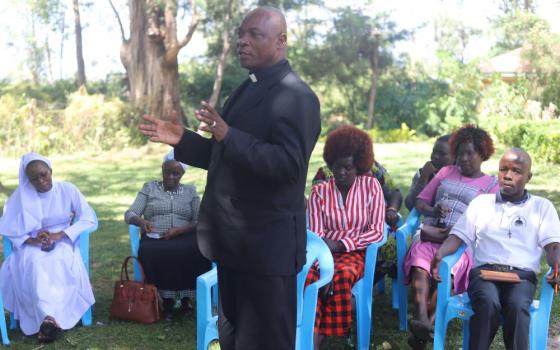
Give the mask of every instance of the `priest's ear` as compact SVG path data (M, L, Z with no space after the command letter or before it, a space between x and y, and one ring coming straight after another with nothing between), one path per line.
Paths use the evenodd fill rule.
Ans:
M285 50L287 46L287 36L285 32L281 32L278 36L278 42L277 40L278 49Z

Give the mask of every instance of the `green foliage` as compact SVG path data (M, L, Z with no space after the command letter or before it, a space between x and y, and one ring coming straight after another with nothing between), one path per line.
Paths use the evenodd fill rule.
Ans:
M483 89L480 104L480 115L479 120L482 125L492 125L506 119L522 119L528 117L525 107L526 103L525 90L522 85L511 85L504 82L497 76L492 78L489 84Z
M529 152L534 160L543 163L549 163L560 164L560 120L544 121L532 121L516 119L510 119L504 118L504 122L495 124L493 130L499 141L508 146L519 147L523 148Z
M180 65L180 73L179 77L180 81L181 99L183 109L190 125L198 125L199 123L194 117L193 110L199 108L201 100L208 100L212 93L215 71L215 64L206 64L206 62L193 59L184 64ZM248 77L246 71L240 68L236 61L230 62L225 67L220 97L217 108L219 110L227 98L242 81Z
M399 128L395 129L381 130L376 128L368 130L369 135L375 143L388 143L405 142L409 142L415 140L416 136L416 131L411 129L403 122Z
M447 83L447 93L435 97L432 101L427 111L428 115L425 124L420 127L420 131L432 136L444 134L465 124L471 122L477 122L477 109L481 94L482 86L482 78L476 67L477 62L473 61L466 64L462 63L448 53L444 52L440 52L438 56L440 63L438 71L438 80Z
M61 109L67 102L67 96L78 88L76 82L72 79L67 79L65 80L58 80L51 84L42 84L38 85L28 81L10 84L6 83L0 84L0 95L8 94L18 98L22 102L29 99L33 99L55 105Z
M435 30L435 36L439 51L445 51L451 54L459 60L464 61L464 52L472 37L481 34L480 30L469 26L464 23L463 20L448 16L440 16L436 19Z
M494 54L498 54L512 50L526 45L532 42L542 34L550 32L550 26L546 20L530 12L526 11L515 10L508 13L494 22L494 30L498 36Z
M556 120L554 121L544 122L533 124L528 128L527 133L523 139L523 147L529 151L533 158L541 162L560 164L560 121Z
M428 74L421 72L417 73L411 72L407 68L394 66L388 69L381 77L378 88L376 104L376 126L381 129L392 129L399 128L402 122L414 129L422 129L430 112L434 107L436 101L439 97L448 93L448 85L439 80L431 78Z
M119 147L124 147L145 142L145 138L141 137L136 129L137 122L135 118L141 114L117 98L107 99L102 95L88 95L85 90L69 94L68 99L68 105L62 108L56 103L50 103L26 96L11 93L3 94L0 98L0 146L5 154L18 155L26 151L32 150L46 154L55 153L71 153L81 149L104 150Z

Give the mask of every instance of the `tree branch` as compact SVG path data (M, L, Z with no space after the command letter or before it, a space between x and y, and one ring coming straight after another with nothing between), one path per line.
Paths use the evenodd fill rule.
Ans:
M118 21L122 39L122 41L126 43L127 41L127 40L125 36L124 28L118 12L112 1L113 0L108 0L113 11Z
M187 33L183 39L178 43L178 51L189 43L195 31L200 19L199 19L196 6L196 2L195 0L191 0L191 7L192 11L191 22Z

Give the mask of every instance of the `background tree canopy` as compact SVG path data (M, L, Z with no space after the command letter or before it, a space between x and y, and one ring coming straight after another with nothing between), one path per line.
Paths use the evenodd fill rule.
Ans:
M67 152L69 145L79 146L94 139L96 148L107 149L146 141L134 131L140 115L147 112L164 119L176 110L188 126L197 127L192 111L204 98L220 107L247 73L238 66L235 52L236 28L245 13L256 5L277 6L285 12L288 20L289 58L292 65L321 97L323 134L342 123L350 123L369 129L374 127L377 140L440 135L468 122L480 123L488 127L500 141L528 147L530 139L556 140L560 94L560 39L547 20L539 15L540 1L491 0L496 12L486 15L489 25L482 29L452 12L435 11L426 23L409 24L393 12L381 10L375 1L354 1L333 5L331 1L312 0L235 1L149 0L109 1L103 4L86 1L31 0L21 1L8 0L25 26L25 30L10 39L11 46L21 48L19 71L0 80L0 144L5 153L16 155L32 147L47 153ZM104 9L111 16L103 19L114 24L113 36L122 40L121 52L113 51L114 59L123 63L119 72L107 72L105 79L86 79L86 73L96 66L79 64L88 61L88 50L77 50L100 44L80 35L98 21L95 14ZM416 42L428 28L432 36L429 58L420 60L418 52L401 49ZM63 60L76 66L75 79L64 76L64 67L57 67ZM523 133L504 132L504 125L527 125ZM205 43L196 55L190 39L196 36ZM488 44L485 49L473 50L472 45L482 40ZM67 55L64 48L75 43L74 57ZM457 2L455 8L460 12L464 2ZM538 149L541 154L553 154L547 150ZM546 156L546 161L555 161L554 156Z

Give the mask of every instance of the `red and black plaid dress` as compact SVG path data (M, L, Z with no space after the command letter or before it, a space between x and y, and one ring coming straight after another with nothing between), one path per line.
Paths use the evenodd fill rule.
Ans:
M352 323L351 290L356 281L363 276L365 252L365 248L371 243L382 240L385 208L382 190L378 181L374 177L358 176L349 191L345 204L332 177L326 182L313 187L308 202L308 221L310 229L322 237L342 242L347 251L333 254L335 265L335 270L332 285L332 294L324 299L318 298L315 332L329 336L346 336L351 331ZM320 273L313 267L309 272L306 283L310 283L318 279Z

